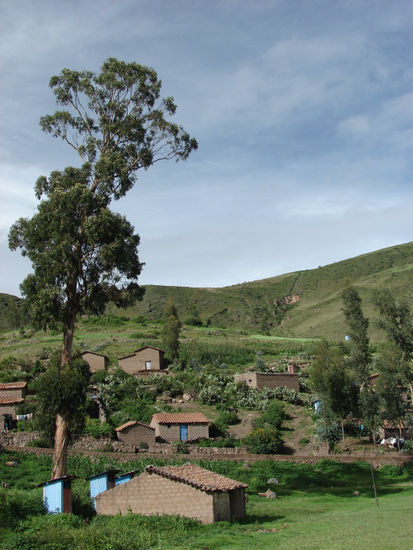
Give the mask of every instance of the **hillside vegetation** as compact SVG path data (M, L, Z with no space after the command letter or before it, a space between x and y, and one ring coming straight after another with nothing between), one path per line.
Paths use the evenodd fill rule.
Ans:
M271 278L219 288L200 288L147 285L144 299L130 308L121 310L112 305L107 307L107 314L132 318L143 315L145 319L152 321L161 319L168 297L173 297L182 321L196 313L205 326L242 329L275 336L314 338L323 337L332 340L342 339L346 331L341 299L341 294L345 281L349 280L357 289L362 299L365 315L371 319L369 333L371 341L379 341L384 337L373 322L377 315L372 306L371 295L373 290L382 287L390 289L396 298L405 297L413 308L413 241L314 269L294 272ZM16 329L19 323L18 300L6 294L0 294L0 331Z
M341 292L347 279L356 287L362 299L366 317L373 319L377 316L371 302L371 291L381 287L389 288L397 298L405 297L413 307L413 242L388 248L315 269L295 272L271 278L220 288L196 288L147 285L144 300L130 309L119 311L109 307L112 313L134 316L143 314L148 320L161 318L168 296L173 297L181 318L189 316L193 310L197 311L204 324L221 327L236 327L279 336L342 339L346 329L342 311ZM372 321L370 327L370 339L379 341L383 336Z

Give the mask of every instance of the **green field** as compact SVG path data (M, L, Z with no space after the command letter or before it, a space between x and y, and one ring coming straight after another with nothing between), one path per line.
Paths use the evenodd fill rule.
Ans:
M0 458L0 478L8 484L7 489L0 489L0 548L7 550L24 549L73 550L140 550L148 547L166 550L188 549L209 550L262 548L267 549L374 549L409 548L413 539L413 463L403 467L385 466L375 471L380 507L376 506L371 481L370 467L365 463L341 464L331 461L323 461L314 465L275 462L266 460L250 464L247 468L241 463L198 461L202 466L249 484L249 499L247 506L247 517L240 523L221 522L205 526L191 520L167 517L145 518L133 515L112 517L94 516L88 497L88 486L84 478L114 466L126 471L133 469L142 470L151 460L144 459L118 464L114 460L103 457L93 460L76 456L69 458L69 473L81 477L74 481L74 516L44 516L40 508L41 492L35 485L47 479L51 465L51 458L17 453L1 453ZM278 495L277 499L258 498L257 492L266 490L269 477L278 477L280 484L271 487ZM17 462L14 467L5 466L12 458ZM165 463L165 459L155 461L158 465ZM353 491L360 491L358 496L353 495ZM169 460L175 464L183 461Z

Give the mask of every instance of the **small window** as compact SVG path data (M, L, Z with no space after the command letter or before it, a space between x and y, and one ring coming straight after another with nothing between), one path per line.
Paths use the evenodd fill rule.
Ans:
M151 370L151 361L146 361L145 364L145 368L147 371Z

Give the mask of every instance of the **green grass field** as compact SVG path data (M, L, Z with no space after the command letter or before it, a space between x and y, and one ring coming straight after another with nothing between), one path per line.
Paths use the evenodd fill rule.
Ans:
M240 523L220 522L206 526L190 520L167 517L145 518L133 515L112 517L94 516L89 503L86 477L114 466L120 467L124 472L135 468L141 471L150 462L148 458L121 464L103 456L94 460L84 457L75 456L69 458L69 473L78 475L80 479L74 481L74 509L77 513L72 516L43 516L38 509L42 491L34 486L48 478L51 466L51 458L17 453L1 453L0 458L0 479L8 484L8 489L0 489L0 547L4 550L93 550L142 550L148 548L167 550L187 549L208 550L244 549L258 548L263 550L278 549L391 549L410 548L413 537L413 463L403 467L385 466L375 471L379 502L377 508L372 489L370 467L364 463L342 464L331 461L323 461L314 465L274 462L266 460L250 464L246 469L242 463L199 461L202 466L248 483L249 499L247 506L247 517ZM272 487L278 494L278 499L259 498L256 493L267 488L266 480L270 477L278 477L280 484ZM178 459L172 460L160 459L155 463L183 463ZM17 463L13 468L5 464L13 458ZM352 495L354 491L359 491L359 496Z

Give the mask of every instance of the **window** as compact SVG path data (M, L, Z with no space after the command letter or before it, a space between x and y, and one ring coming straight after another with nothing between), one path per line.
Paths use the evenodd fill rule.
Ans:
M151 361L146 361L145 364L145 370L149 371L150 369L151 371Z

